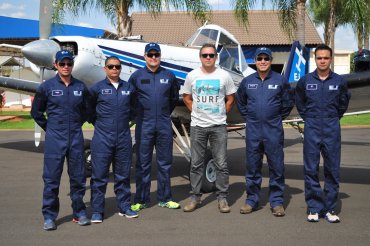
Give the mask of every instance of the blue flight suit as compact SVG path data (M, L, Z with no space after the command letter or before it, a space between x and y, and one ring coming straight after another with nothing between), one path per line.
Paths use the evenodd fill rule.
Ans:
M70 182L70 195L72 202L72 206L74 217L86 216L85 206L83 199L85 192L85 184L86 180L85 176L84 155L84 141L82 129L82 125L86 120L86 113L88 110L88 101L89 93L87 88L83 82L72 77L70 85L66 86L57 74L55 77L42 83L38 88L32 105L31 114L38 125L45 131L44 160L43 181L44 179L43 203L42 210L45 220L50 219L54 221L57 217L59 210L59 198L58 198L60 182L65 158L67 158L67 165ZM46 111L47 117L44 114Z
M151 72L146 66L138 70L130 77L129 82L135 86L137 95L136 104L136 128L135 135L137 152L136 175L136 194L133 202L143 204L150 202L151 166L152 156L154 145L156 149L157 168L158 170L157 179L157 198L159 202L167 202L172 200L172 196L170 186L170 171L172 163L173 139L173 133L170 115L174 109L178 101L179 93L179 84L174 74L160 66L155 73Z
M130 169L132 161L132 145L131 134L129 124L131 118L133 106L133 94L134 87L125 81L120 80L117 89L112 85L108 78L94 84L90 89L91 99L90 101L93 112L89 121L94 124L95 128L91 146L92 160L91 195L91 199L92 213L104 214L106 188L109 178L109 167L112 162L114 177L114 191L116 195L116 202L121 213L130 208L131 204L130 179Z
M296 87L296 105L299 113L305 123L304 132L304 148L303 146L304 163L305 197L309 212L324 214L335 209L337 199L339 190L341 143L340 119L348 108L349 101L350 97L345 80L340 76L335 73L331 72L326 80L321 80L315 70L299 80ZM324 191L322 191L319 181L319 174L320 153L322 154L324 162L324 174L325 178Z
M276 72L270 71L264 81L262 80L257 72L243 79L236 94L237 105L241 115L245 118L246 124L246 188L247 194L246 203L256 209L259 203L262 178L261 169L262 167L263 155L266 154L269 168L269 174L270 178L269 185L269 201L271 207L279 206L283 206L283 199L285 183L284 176L284 154L283 150L284 140L284 133L282 125L282 120L288 116L294 105L294 93L286 79Z

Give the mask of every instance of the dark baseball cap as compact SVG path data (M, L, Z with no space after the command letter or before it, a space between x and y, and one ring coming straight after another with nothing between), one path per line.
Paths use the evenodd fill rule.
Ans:
M62 61L63 59L67 59L74 60L74 56L73 55L70 51L66 50L60 50L62 51L58 51L55 56L55 59L58 61Z
M260 56L258 55L264 54L270 57L272 57L272 53L270 49L265 47L260 47L262 48L258 48L255 53L255 57Z
M150 42L152 43L148 43L145 47L145 53L147 53L151 50L154 50L160 53L161 51L160 46L156 43Z

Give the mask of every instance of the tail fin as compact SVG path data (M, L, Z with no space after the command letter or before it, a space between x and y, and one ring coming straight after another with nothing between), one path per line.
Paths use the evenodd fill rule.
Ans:
M290 82L288 83L292 83L296 82L308 72L308 53L306 47L305 49L304 47L302 51L302 47L299 42L299 41L294 41L292 45L292 46L287 66L284 74L285 78Z

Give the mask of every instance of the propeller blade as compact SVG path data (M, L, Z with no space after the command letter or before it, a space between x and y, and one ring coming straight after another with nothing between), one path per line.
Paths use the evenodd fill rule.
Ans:
M35 122L34 134L34 138L35 146L38 147L40 143L41 139L41 127ZM43 81L45 68L46 67L41 67L40 70L40 75L41 83L45 82Z
M53 6L51 0L40 0L39 20L39 33L40 39L48 39L49 35L50 37L52 22Z
M41 139L41 128L35 121L34 136L34 142L36 147L38 147L40 143Z

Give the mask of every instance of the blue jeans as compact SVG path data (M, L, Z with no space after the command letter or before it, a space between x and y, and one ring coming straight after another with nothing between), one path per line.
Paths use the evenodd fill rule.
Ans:
M219 199L226 198L228 194L229 182L229 173L227 163L227 132L226 125L221 125L217 126L205 127L192 126L190 131L191 139L191 159L190 182L192 191L195 196L200 197L201 195L201 189L204 172L204 161L208 140L209 142L216 170L216 180L217 196Z

